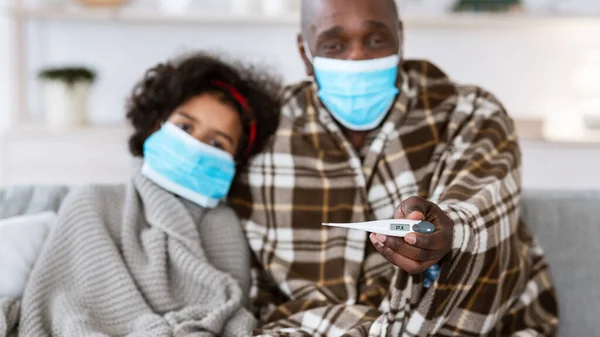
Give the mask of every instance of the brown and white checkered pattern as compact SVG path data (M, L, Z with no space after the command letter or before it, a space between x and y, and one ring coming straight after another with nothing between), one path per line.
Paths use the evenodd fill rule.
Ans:
M357 154L316 96L314 82L304 82L289 88L281 123L277 133L265 152L254 159L232 190L231 202L242 218L255 259L255 282L253 303L263 323L256 335L271 336L468 336L490 335L546 336L554 333L558 321L556 301L542 250L530 236L518 218L520 195L520 153L513 123L497 100L480 88L457 86L441 71L426 61L406 61L401 72L401 92L394 107L380 128L372 132L369 144ZM390 264L374 250L365 232L320 226L324 222L350 222L391 218L396 206L408 197L417 195L441 205L455 223L453 251L442 260L440 276L431 289L422 288L422 275L411 276Z

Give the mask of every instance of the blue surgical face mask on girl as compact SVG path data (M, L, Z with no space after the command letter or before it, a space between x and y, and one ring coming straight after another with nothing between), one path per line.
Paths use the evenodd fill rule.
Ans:
M194 138L170 122L166 122L161 128L147 139L144 144L144 163L142 169L143 175L161 187L170 192L206 208L215 208L221 200L227 196L236 172L236 167L234 159L231 154L208 145Z
M396 86L400 58L399 53L388 57L368 60L343 60L317 57L313 58L308 45L304 41L304 49L313 66L315 77L319 88L318 96L333 117L342 125L350 130L359 131L371 130L377 127L383 120L394 103L399 91Z

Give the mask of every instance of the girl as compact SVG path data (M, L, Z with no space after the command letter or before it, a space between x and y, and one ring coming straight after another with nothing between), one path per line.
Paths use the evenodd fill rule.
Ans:
M194 54L150 69L132 92L127 115L135 130L129 144L133 155L141 158L129 183L123 186L91 186L72 191L62 204L57 219L29 279L22 301L19 336L87 336L91 335L166 336L250 336L255 320L244 308L250 281L249 270L249 251L245 236L233 211L223 203L236 172L254 154L260 151L277 128L279 112L279 81L251 68L228 64L214 57L203 54Z

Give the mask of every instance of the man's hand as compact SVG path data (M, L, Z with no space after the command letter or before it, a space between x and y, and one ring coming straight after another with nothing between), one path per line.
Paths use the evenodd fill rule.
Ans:
M394 215L394 219L425 220L434 224L436 229L433 234L411 233L407 234L404 238L394 237L371 233L370 239L377 251L392 263L402 269L411 274L419 274L438 262L447 254L451 251L453 235L453 222L437 205L422 198L418 197L411 197L403 202L396 210Z

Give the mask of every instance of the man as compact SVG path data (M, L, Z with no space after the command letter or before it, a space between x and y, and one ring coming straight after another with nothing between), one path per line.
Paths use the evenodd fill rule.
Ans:
M436 65L423 61L409 61L402 58L403 29L393 0L303 0L302 5L302 30L297 43L311 80L288 88L280 128L266 151L253 161L232 192L231 202L243 219L256 264L253 301L264 327L256 334L268 336L553 336L558 322L556 301L543 253L519 220L520 186L520 153L514 125L501 104L493 96L479 88L455 85ZM403 239L364 233L360 231L323 227L321 223L343 223L394 218L432 221L437 230L432 234L409 234Z

